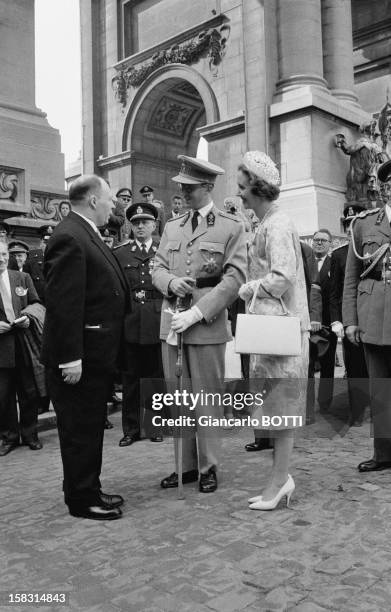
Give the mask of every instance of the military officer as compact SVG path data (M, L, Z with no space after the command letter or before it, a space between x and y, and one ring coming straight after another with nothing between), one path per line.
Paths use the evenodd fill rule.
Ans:
M347 258L343 299L343 324L346 328L346 337L357 346L362 342L368 369L374 440L374 455L372 459L360 463L358 467L359 471L366 472L391 468L391 316L391 203L389 199L384 207L361 212L351 225L351 240ZM378 178L390 187L391 175L391 160L388 160L378 167Z
M347 235L348 241L332 251L330 266L330 292L329 296L331 329L342 341L348 388L350 415L350 424L354 426L361 426L365 409L369 402L369 396L368 375L362 343L358 347L348 340L344 332L342 321L342 302L346 263L350 238L350 225L355 216L364 210L360 205L348 205L345 209L343 215L343 224Z
M180 217L167 222L157 254L152 275L153 285L164 294L160 333L162 344L164 370L166 379L175 379L175 365L177 357L177 343L174 332L183 334L183 378L191 381L191 391L195 393L215 391L224 380L224 361L226 342L232 339L227 320L227 307L237 298L240 285L245 281L247 258L243 225L239 219L219 209L212 200L212 192L217 176L225 172L213 163L179 154L182 163L179 174L172 179L180 185L186 203L190 210ZM183 483L196 482L200 473L199 490L204 493L213 492L217 487L217 470L219 450L219 440L213 431L198 426L197 439L185 437L183 441ZM219 416L220 406L198 402L192 414L195 422L200 423L200 416ZM178 468L177 445L175 445L176 457L176 471L161 481L161 487L166 488L178 487ZM186 310L172 314L177 298L186 299L192 298L192 306Z
M50 225L45 225L40 228L40 233L41 239L40 244L40 248L30 250L28 261L26 263L24 269L25 272L29 273L32 279L39 298L44 305L45 301L45 281L43 271L44 253L48 242L53 232L53 227Z
M140 189L140 193L145 203L153 204L157 210L157 214L156 227L154 231L154 236L156 236L160 239L164 229L165 221L164 205L162 201L155 199L154 194L154 189L146 184Z
M8 268L14 270L24 271L24 267L26 263L28 257L29 249L28 244L21 240L14 240L9 242L8 247L8 251L10 256L9 261Z
M135 203L127 209L126 214L133 232L134 238L119 245L113 251L127 278L131 290L132 312L125 317L126 371L123 375L123 399L122 416L123 436L119 443L121 447L128 446L140 439L141 422L140 415L140 379L163 379L163 373L159 332L162 294L152 286L151 272L159 242L151 237L156 226L157 210L152 203ZM161 435L153 435L150 441L159 442L163 441Z

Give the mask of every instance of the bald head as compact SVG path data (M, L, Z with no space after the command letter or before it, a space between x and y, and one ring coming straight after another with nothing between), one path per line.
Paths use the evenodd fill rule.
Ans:
M73 181L69 189L69 199L76 212L78 212L91 220L99 227L103 226L107 223L112 210L114 207L112 195L110 188L106 181L96 175L83 175Z

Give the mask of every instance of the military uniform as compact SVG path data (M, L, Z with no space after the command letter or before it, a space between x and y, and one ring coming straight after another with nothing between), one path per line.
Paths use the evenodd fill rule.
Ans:
M30 250L28 258L24 267L24 271L30 274L39 298L44 305L45 303L45 279L43 271L44 257L44 250L41 248ZM53 232L52 226L47 225L40 228L41 240L47 243Z
M113 252L121 266L130 286L132 308L130 313L125 317L124 330L126 357L126 370L123 374L123 396L122 423L124 436L140 437L141 424L140 419L140 379L163 379L163 372L159 334L160 318L163 296L152 284L151 274L154 264L154 260L159 244L157 240L153 239L150 248L144 252L136 240L129 240L114 248ZM135 205L129 208L130 213L137 206L144 208L151 205Z
M167 221L156 257L152 278L155 287L164 294L161 320L160 337L165 341L162 346L164 371L167 379L175 379L175 366L178 348L168 342L171 327L172 315L166 310L175 309L176 298L170 291L170 282L179 277L190 277L196 280L192 296L192 304L202 318L183 332L183 375L189 382L192 392L216 392L224 379L224 362L226 342L232 339L227 316L227 307L237 298L239 288L245 281L247 258L244 230L241 221L212 204L206 215L200 217L198 226L193 231L192 220L195 211L191 211L177 218ZM204 492L213 491L216 487L202 488L202 476L215 470L218 463L220 441L212 430L204 427L197 430L197 444L195 438L183 438L183 472L188 474L191 482L198 469L201 473L200 490ZM179 175L173 179L186 185L206 182L213 183L217 174L225 172L211 164L185 156L178 156L185 161ZM220 406L201 406L199 402L192 416L198 418L204 415L219 416ZM173 475L161 483L162 487L174 486ZM178 470L178 459L176 455L176 465Z
M360 332L360 338L363 343L370 381L370 394L374 433L374 456L371 467L361 469L362 463L359 467L360 471L370 471L383 468L378 465L387 464L383 467L391 467L391 411L390 406L391 384L391 229L386 207L366 211L360 214L351 226L352 238L347 258L343 299L343 323L345 327L358 325ZM391 218L391 208L388 212Z

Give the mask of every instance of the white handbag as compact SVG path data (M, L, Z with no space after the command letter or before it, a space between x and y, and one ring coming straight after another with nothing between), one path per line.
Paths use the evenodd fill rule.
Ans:
M301 354L301 330L299 317L291 316L282 299L280 298L283 314L281 315L268 315L256 314L254 310L255 302L261 281L259 281L251 301L248 314L239 314L237 318L235 340L235 350L237 353L282 356L296 356Z

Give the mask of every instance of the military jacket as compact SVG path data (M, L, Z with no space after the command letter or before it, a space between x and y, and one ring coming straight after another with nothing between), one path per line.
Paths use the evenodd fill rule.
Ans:
M40 300L44 303L45 301L45 282L43 269L44 259L44 253L42 249L34 249L29 252L28 258L23 268L24 272L29 273L33 281L36 290Z
M167 221L156 257L152 275L153 285L164 294L165 298L163 302L160 335L161 339L166 339L171 327L171 316L166 310L175 308L176 298L169 290L170 281L177 277L192 277L199 285L193 289L192 304L197 305L204 318L184 332L183 337L185 344L213 344L224 343L232 338L228 323L227 308L238 296L238 291L241 285L246 282L247 253L244 229L240 220L214 206L207 216L201 219L193 234L191 223L191 213L188 212L181 216Z
M148 252L143 254L135 240L129 240L114 248L113 252L123 270L129 284L132 307L132 312L125 317L125 340L130 343L147 344L160 343L159 334L161 309L163 296L152 284L151 272L153 268L155 256L159 245L158 241L153 240L152 244Z
M349 248L346 265L342 312L344 326L358 325L361 332L361 338L363 342L378 345L391 345L391 253L389 248L369 273L368 268L374 264L375 257L363 261L354 254L353 243L359 256L369 256L375 253L382 245L389 245L391 241L391 228L384 208L362 212L352 224L353 236ZM363 273L367 275L360 279Z

